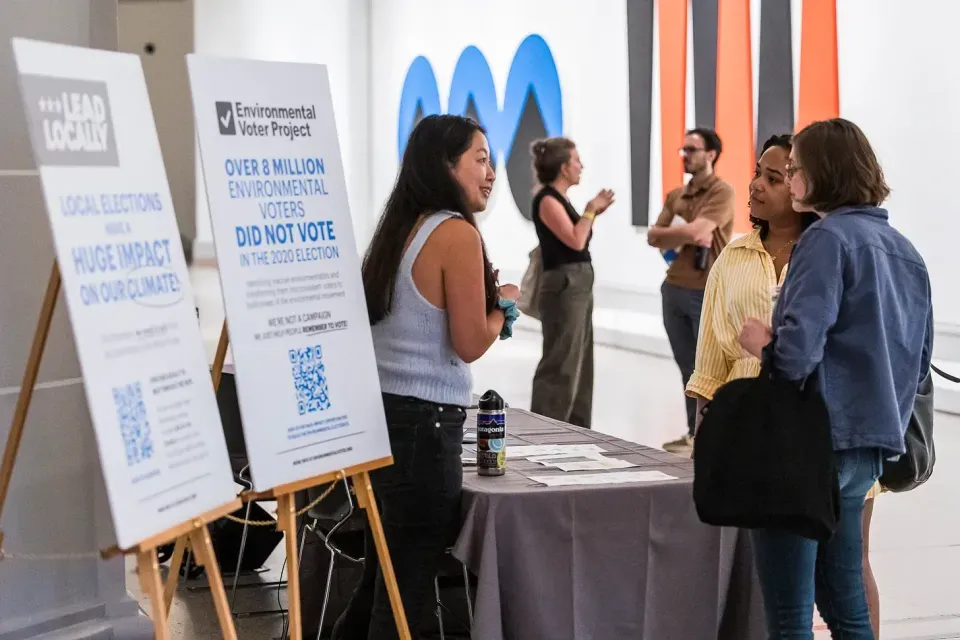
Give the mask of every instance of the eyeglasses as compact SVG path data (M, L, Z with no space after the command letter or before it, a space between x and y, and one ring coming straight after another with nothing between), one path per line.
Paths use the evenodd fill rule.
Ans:
M785 170L786 175L788 179L791 179L803 168L798 165L788 165Z
M688 146L684 146L678 150L680 156L689 156L699 152L705 151L705 148L700 148Z

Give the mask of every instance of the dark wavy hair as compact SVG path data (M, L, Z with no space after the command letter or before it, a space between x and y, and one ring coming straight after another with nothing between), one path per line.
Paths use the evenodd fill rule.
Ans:
M793 143L793 136L789 134L772 135L762 146L761 155L769 149L773 147L777 147L783 149L789 153L792 149ZM749 219L754 228L760 230L760 236L762 240L766 239L769 232L769 225L768 221L750 216ZM799 214L801 219L801 234L814 223L819 220L819 216L815 213L811 212L804 212Z
M485 129L473 119L454 115L430 115L420 121L410 135L393 189L387 201L362 265L362 277L370 322L374 326L390 313L398 270L408 240L422 215L446 210L458 213L474 228L478 228L475 216L467 208L463 191L453 176L452 169L460 158L470 147L476 132L486 134ZM495 308L498 297L497 278L481 238L487 314Z

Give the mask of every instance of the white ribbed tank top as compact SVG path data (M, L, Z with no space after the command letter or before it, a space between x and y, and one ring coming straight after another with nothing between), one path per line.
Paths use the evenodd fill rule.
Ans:
M457 355L452 346L446 310L438 308L425 299L415 285L412 274L412 268L427 239L440 224L459 215L448 210L430 215L421 225L405 252L398 269L391 309L388 315L371 329L382 392L417 398L426 401L468 407L472 397L472 378L469 366Z

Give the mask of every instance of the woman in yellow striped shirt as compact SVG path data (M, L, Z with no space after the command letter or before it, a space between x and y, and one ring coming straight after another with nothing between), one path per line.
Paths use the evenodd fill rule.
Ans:
M785 277L792 249L805 229L818 220L817 214L794 212L785 172L792 145L790 135L779 135L766 140L750 186L750 218L754 228L752 232L730 243L719 256L708 277L701 316L695 370L686 388L687 395L696 398L698 427L702 409L712 398L717 389L731 380L759 375L761 364L759 360L743 351L739 343L739 333L747 318L772 318L774 303ZM863 570L872 620L876 636L879 628L879 596L868 558L869 528L874 497L880 492L877 484L867 496L863 519Z

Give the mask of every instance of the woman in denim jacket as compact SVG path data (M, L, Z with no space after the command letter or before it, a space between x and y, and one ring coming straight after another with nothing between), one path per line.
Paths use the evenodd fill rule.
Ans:
M933 334L930 284L926 266L913 245L889 224L887 211L878 207L890 193L874 152L860 128L848 120L836 119L812 124L796 135L787 170L794 207L799 211L816 211L822 219L809 228L796 247L774 316L772 329L758 318L746 321L739 340L747 351L757 356L772 341L773 366L784 378L801 382L816 371L831 423L840 487L841 517L832 540L820 543L780 531L759 530L754 533L754 548L763 591L769 638L811 639L814 602L834 636L852 640L873 640L862 574L862 514L865 497L880 475L883 459L904 453L904 437L919 384L929 368Z

